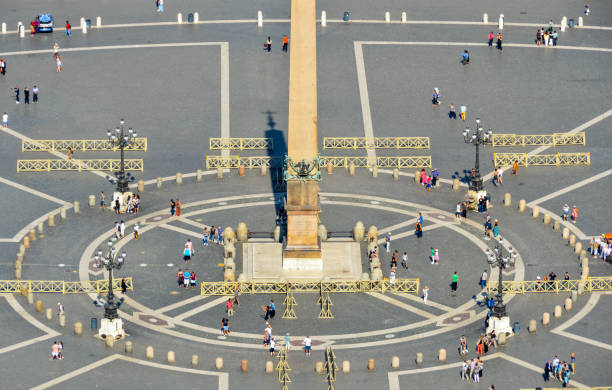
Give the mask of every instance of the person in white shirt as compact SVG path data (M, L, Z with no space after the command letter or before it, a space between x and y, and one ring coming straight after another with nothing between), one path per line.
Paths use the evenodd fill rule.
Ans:
M306 356L310 356L311 350L311 345L312 341L308 334L306 336L303 341L302 344L306 345L305 346L304 351L305 349L305 354Z
M2 126L5 128L7 128L8 124L8 115L5 111L4 114L2 116Z
M270 356L274 356L275 346L275 340L276 339L272 338L270 340L270 346L269 350L270 352Z

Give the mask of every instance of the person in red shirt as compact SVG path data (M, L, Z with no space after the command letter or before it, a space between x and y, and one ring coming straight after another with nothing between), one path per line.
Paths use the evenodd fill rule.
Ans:
M68 20L66 21L65 30L65 35L68 37L72 36L71 35L71 26Z

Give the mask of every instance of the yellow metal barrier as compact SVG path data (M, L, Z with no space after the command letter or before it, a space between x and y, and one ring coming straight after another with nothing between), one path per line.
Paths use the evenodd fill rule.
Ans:
M209 150L257 150L262 149L273 150L273 142L272 138L209 138Z
M580 145L584 146L586 143L586 139L585 132L571 133L557 133L541 135L528 135L506 134L492 134L492 147L529 146L557 146Z
M586 165L590 165L590 152L584 152L582 153L566 153L529 155L526 153L493 153L495 167L496 166L512 166L516 160L520 166L565 166Z
M504 294L546 293L553 293L577 291L582 282L579 280L542 280L540 281L502 281L502 289ZM584 291L612 291L612 277L590 277L584 284ZM497 292L497 282L491 282L488 287L489 294Z
M430 149L430 141L429 137L377 137L373 138L357 137L324 137L323 142L323 149L366 149L370 148L391 149Z
M115 151L120 149L112 144L107 140L22 140L22 152L41 152L62 151L66 151L70 148L74 151ZM148 145L146 137L140 137L132 140L125 148L125 150L132 151L146 151Z
M17 160L17 172L35 172L58 171L90 171L94 170L113 171L118 171L120 168L121 160L119 159L43 159L30 159L28 160ZM125 171L143 171L143 159L125 159Z
M276 294L299 293L344 293L377 292L417 293L419 290L420 279L416 279L396 279L394 283L390 283L388 280L376 281L365 280L351 281L332 281L328 282L314 281L270 282L251 281L243 282L201 282L201 295L232 295L236 292L243 294Z
M0 280L0 293L13 293L20 292L23 286L33 293L60 293L64 294L71 293L102 293L108 290L108 279L97 280L84 282L78 281L61 281L39 280ZM121 278L117 278L113 280L113 289L121 289ZM132 277L126 277L125 279L128 290L133 290L133 284Z
M612 386L606 386L600 387L602 386L595 386L597 387L580 388L572 387L573 390L612 390ZM537 389L545 390L564 390L567 388L546 388L538 387ZM537 390L535 389L537 388L532 388L528 389L520 389L523 390Z
M257 168L263 166L280 166L283 160L278 157L261 156L251 157L229 156L210 156L206 155L206 169L224 168L235 169L243 166L246 168ZM401 156L399 157L377 157L377 166L380 168L427 168L431 167L431 156ZM330 162L333 167L342 168L348 168L352 162L356 168L368 168L370 166L367 156L349 156L343 157L337 156L320 156L321 166L327 166Z

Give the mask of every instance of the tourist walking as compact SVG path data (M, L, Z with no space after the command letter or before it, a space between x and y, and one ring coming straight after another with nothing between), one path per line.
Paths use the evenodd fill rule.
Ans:
M502 45L502 36L501 32L498 32L497 37L496 45L498 50L501 51L503 50Z
M493 42L494 38L495 37L493 32L491 31L488 36L488 46L491 47L492 47Z
M203 246L208 246L209 244L209 232L208 227L204 227L202 240L203 244Z
M60 316L65 315L65 310L63 305L59 302L57 304L58 311L57 315Z
M487 285L487 283L488 275L486 270L485 269L481 275L480 280L480 286L481 288L485 288Z
M27 86L26 88L25 86L24 91L24 104L30 104L30 91Z
M264 44L264 50L266 50L269 54L271 51L271 49L272 41L270 36L268 36L266 42Z
M56 70L57 72L61 72L63 68L63 64L61 58L62 57L58 55L56 58Z
M222 317L221 324L222 332L223 336L228 336L230 332L229 328L230 322L228 318L224 317L223 319Z
M461 63L464 65L468 65L470 62L470 58L468 50L464 50L464 51L461 56Z
M172 198L170 201L170 212L171 216L174 216L176 211L176 203Z
M229 298L226 304L227 312L227 316L229 317L233 316L233 306L234 304L232 299L230 298Z
M58 43L56 41L53 46L53 56L54 60L58 56L60 47Z
M385 242L386 252L389 253L390 253L391 239L391 234L389 231L385 236Z
M275 308L274 299L270 299L270 301L266 307L265 305L266 310L265 319L267 322L269 319L273 319L275 315Z
M177 197L175 208L176 209L175 212L176 216L180 216L181 214L181 210L182 206L180 201Z
M32 91L33 95L33 103L38 103L39 97L39 89L36 84L35 86L34 84Z
M309 335L306 335L306 336L302 342L302 343L304 346L305 355L308 356L310 356L311 352L311 346L312 340Z
M458 287L459 279L457 272L458 271L455 271L452 276L451 279L451 288L452 292L456 292Z
M183 273L183 286L186 290L188 286L191 274L191 272L187 269L185 269Z
M139 227L140 229L138 222L136 222L133 227L134 239L137 240L139 239Z
M1 73L4 77L6 74L6 61L4 59L0 59L0 75Z
M423 290L423 300L424 304L427 304L428 296L429 289L427 285L425 287L424 285L422 292Z
M5 128L9 127L8 126L8 115L5 111L2 116L2 126Z
M124 294L125 294L127 290L127 286L126 279L124 278L122 278L120 287L123 295Z
M461 105L460 108L460 114L461 120L466 121L467 109L465 105Z
M283 37L283 43L282 50L283 52L287 52L288 51L288 47L289 39L285 34Z
M571 218L573 223L576 224L578 216L578 211L579 211L576 205L574 205L572 209L572 211Z
M20 90L18 86L16 86L13 90L15 94L15 98L16 104L20 104Z
M71 28L72 28L68 20L66 20L65 29L65 35L66 37L70 37L71 35ZM59 56L60 55L56 56L59 57Z

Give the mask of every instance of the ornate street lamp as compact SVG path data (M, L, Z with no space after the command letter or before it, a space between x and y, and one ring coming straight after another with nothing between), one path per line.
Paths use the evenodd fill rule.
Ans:
M113 282L112 273L113 269L120 269L125 262L127 255L125 251L119 252L114 248L112 239L107 242L108 249L105 255L100 248L94 257L94 265L98 268L105 268L108 272L108 290L106 298L104 318L102 320L101 326L98 334L102 337L112 336L114 338L119 338L125 335L122 324L122 320L119 317L117 311L121 301L116 305L113 289Z
M484 144L491 143L492 139L492 130L484 131L479 118L476 118L476 127L473 131L467 127L463 133L465 143L471 143L475 145L475 166L472 171L471 177L471 181L469 186L469 190L479 192L483 190L483 182L480 175L479 164L479 145Z
M511 257L515 259L516 255L512 249L509 249L507 255L503 254L504 249L503 244L503 238L499 238L499 244L495 245L493 252L487 251L489 255L488 263L497 265L498 271L498 278L497 291L495 297L495 303L492 311L492 315L489 319L489 326L486 333L490 333L493 329L497 334L506 333L512 333L513 331L510 325L510 320L507 311L506 306L503 301L503 269L505 268Z
M108 140L113 148L116 147L120 149L121 157L120 170L114 174L117 180L117 191L123 194L128 191L128 175L125 171L124 158L124 148L128 146L133 139L137 138L137 133L130 127L126 132L124 128L125 122L123 118L120 121L120 126L118 126L112 131L107 129L107 134Z

